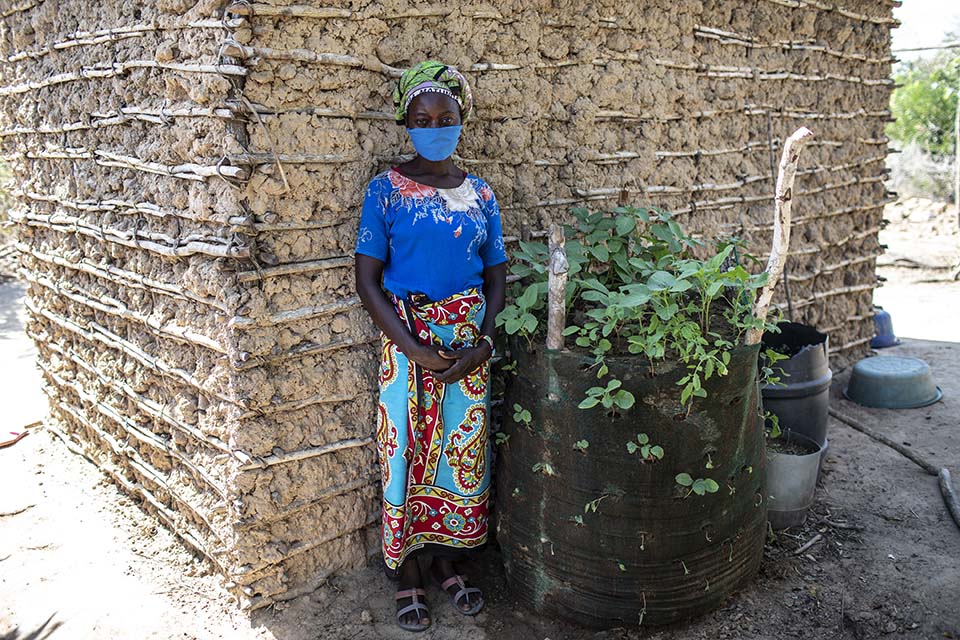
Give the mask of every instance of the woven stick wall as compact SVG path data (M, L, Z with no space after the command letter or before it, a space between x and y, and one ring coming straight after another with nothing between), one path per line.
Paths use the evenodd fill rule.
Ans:
M38 344L53 428L216 565L248 606L259 607L309 591L329 574L354 569L378 551L377 475L372 445L377 335L354 294L351 253L364 183L410 148L388 107L390 84L407 64L430 56L456 64L473 78L478 111L459 150L462 164L491 182L498 194L509 239L538 234L572 205L609 206L621 201L656 204L678 212L689 227L709 237L725 232L741 233L761 258L769 242L773 187L771 160L784 136L803 123L818 134L797 175L794 238L788 269L795 318L830 332L837 357L857 357L872 334L871 302L884 190L891 2L842 0L665 1L592 3L588 9L519 2L484 5L380 3L336 6L172 0L141 3L22 0L0 10L0 145L14 170L19 206L14 212L31 317L28 330Z

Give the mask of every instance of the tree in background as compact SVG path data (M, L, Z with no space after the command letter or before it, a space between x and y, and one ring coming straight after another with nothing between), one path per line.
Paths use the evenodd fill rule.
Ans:
M947 199L955 192L954 163L957 136L956 121L960 88L960 57L955 49L945 49L933 57L901 64L893 77L898 85L891 97L891 111L895 121L888 124L886 131L893 144L901 153L890 158L892 188L902 195ZM949 34L946 40L955 42L959 39L957 34Z
M891 110L896 120L888 125L887 134L891 139L902 145L912 142L919 144L924 151L933 155L946 156L953 154L956 135L954 128L957 105L957 95L960 88L960 59L950 51L943 51L934 58L906 63L895 76L895 81L900 85L893 93L891 99Z

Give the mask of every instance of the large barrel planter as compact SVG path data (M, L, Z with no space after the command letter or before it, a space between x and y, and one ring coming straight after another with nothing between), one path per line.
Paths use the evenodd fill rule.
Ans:
M645 360L608 358L610 370L636 398L635 406L618 416L609 416L602 408L578 409L587 389L598 385L591 357L576 352L515 349L518 373L507 388L504 428L510 439L499 450L497 474L497 536L503 555L507 578L515 596L537 612L594 628L672 623L708 612L751 578L760 565L766 530L764 435L759 425L757 371L758 346L737 348L732 354L728 375L708 381L708 399L697 399L689 416L680 405L678 381L685 371L680 367L665 364L652 373ZM700 496L674 481L678 473L716 480L720 490ZM641 462L640 451L628 452L627 441L637 442L639 432L664 449L661 460ZM529 411L532 419L518 423L512 417L514 403Z

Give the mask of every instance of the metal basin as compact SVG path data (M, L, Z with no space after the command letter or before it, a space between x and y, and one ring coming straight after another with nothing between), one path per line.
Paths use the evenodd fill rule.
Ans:
M902 409L922 407L938 401L942 396L941 389L934 384L929 364L917 358L897 356L876 356L861 360L854 367L848 385L843 392L847 398L861 405L870 407Z

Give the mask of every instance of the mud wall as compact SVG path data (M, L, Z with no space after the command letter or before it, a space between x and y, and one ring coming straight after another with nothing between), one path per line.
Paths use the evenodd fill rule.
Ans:
M332 572L350 571L378 552L377 474L372 446L377 336L353 292L352 248L364 183L411 149L391 117L388 92L404 66L427 57L447 60L467 72L474 84L477 110L459 151L462 164L494 185L509 239L538 234L575 204L653 203L673 210L704 237L739 232L761 258L769 244L773 186L770 172L782 139L803 123L818 135L798 173L788 280L794 317L829 332L836 358L857 357L872 334L871 303L882 206L892 4L862 1L767 0L612 3L455 4L388 2L337 5L163 0L141 3L26 0L0 10L0 146L15 172L19 205L14 212L32 319L28 329L37 342L50 400L50 425L219 567L241 600L256 608L308 591Z

